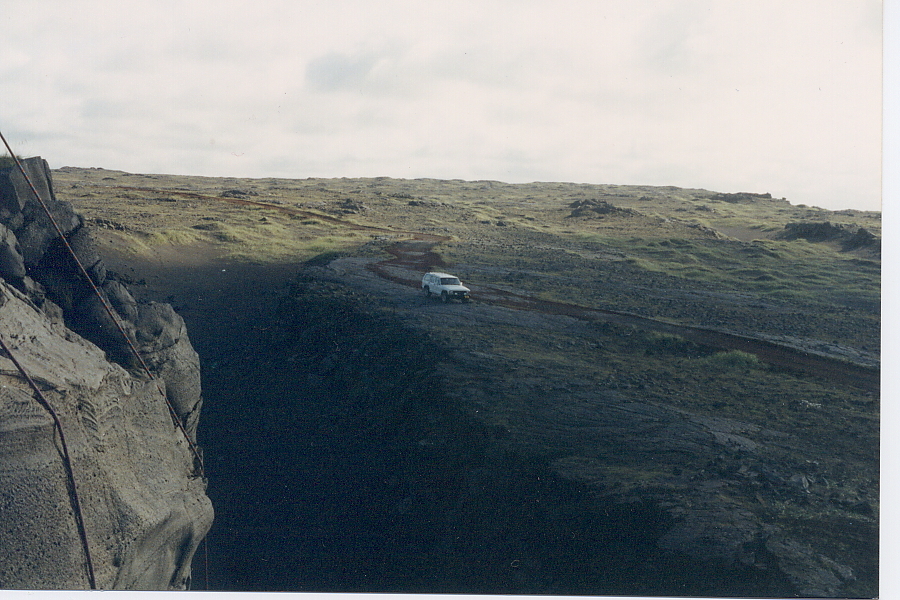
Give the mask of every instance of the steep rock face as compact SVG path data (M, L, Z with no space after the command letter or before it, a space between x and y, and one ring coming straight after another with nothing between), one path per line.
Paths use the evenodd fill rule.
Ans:
M155 382L131 375L121 367L107 361L102 350L50 320L13 287L0 282L0 328L14 356L36 382L60 418L68 446L98 588L184 588L190 575L190 559L212 522L212 511L203 480L192 476L192 456L184 436L174 427ZM75 521L67 476L52 419L7 356L0 357L0 488L2 498L0 586L7 588L87 588L86 562Z
M0 355L0 544L0 588L83 588L89 585L86 554L77 525L72 478L67 472L59 435L51 417L11 358L17 359L58 415L67 445L98 589L180 589L189 585L191 558L212 524L213 512L202 478L197 476L191 445L172 420L165 401L169 401L192 441L195 437L201 402L199 360L189 341L183 320L166 304L136 302L125 285L106 270L81 219L67 203L55 201L46 162L34 157L23 165L96 287L100 288L129 339L155 377L152 381L139 368L127 341L70 256L52 224L17 170L0 171L0 332L13 357Z

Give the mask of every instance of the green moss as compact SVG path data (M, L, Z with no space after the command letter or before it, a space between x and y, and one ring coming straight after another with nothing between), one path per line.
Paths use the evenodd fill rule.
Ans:
M745 371L749 369L755 369L762 368L764 365L756 355L742 351L736 350L731 351L717 352L700 360L707 365L714 368L734 369L741 371Z
M11 168L16 166L16 161L13 157L8 154L3 154L5 155L0 155L0 169L6 169ZM22 156L15 157L22 161Z

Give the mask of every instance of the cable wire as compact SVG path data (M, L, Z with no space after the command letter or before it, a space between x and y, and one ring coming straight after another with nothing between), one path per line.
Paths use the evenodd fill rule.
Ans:
M61 422L56 412L36 383L16 358L7 344L0 335L0 346L26 380L33 391L37 400L51 416L55 429L58 433L60 441L60 447L69 485L69 493L77 527L85 555L87 572L90 589L97 590L91 553L77 488L76 480L70 454Z

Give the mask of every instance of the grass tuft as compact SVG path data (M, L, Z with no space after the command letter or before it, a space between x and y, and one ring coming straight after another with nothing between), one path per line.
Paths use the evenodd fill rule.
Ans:
M0 155L0 169L6 169L11 168L16 166L16 161L13 157L8 154ZM22 156L16 156L21 162Z

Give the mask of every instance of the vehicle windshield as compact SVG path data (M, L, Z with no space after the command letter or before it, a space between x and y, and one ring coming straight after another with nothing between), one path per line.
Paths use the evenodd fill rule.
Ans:
M461 285L460 280L455 277L443 277L440 281L441 285Z

